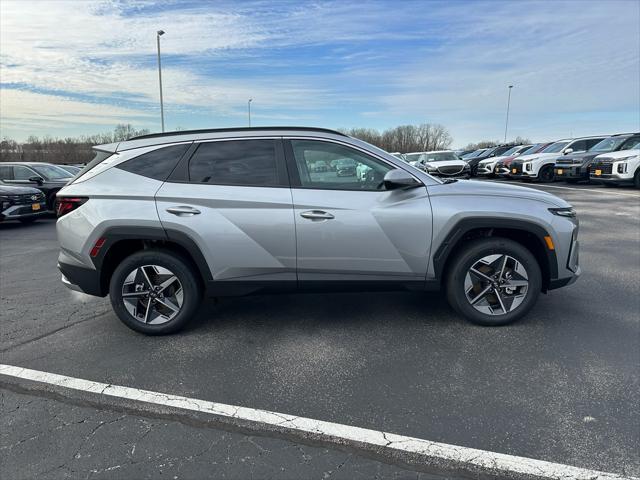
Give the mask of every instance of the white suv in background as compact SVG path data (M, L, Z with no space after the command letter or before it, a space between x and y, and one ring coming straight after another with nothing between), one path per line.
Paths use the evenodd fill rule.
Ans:
M494 170L498 162L508 157L515 157L521 154L533 146L530 144L528 145L521 145L515 146L502 154L503 155L488 158L479 162L478 167L477 174L480 176L494 176L495 174Z
M634 184L635 188L640 188L640 149L624 150L599 155L595 158L590 171L590 180L613 186L621 184Z
M573 139L566 139L557 141L539 153L528 155L524 155L518 158L511 163L511 178L518 178L524 180L531 180L545 183L552 182L555 178L554 168L556 160L559 156L566 155L570 153L585 152L605 138L610 135L602 135L604 136L584 137Z

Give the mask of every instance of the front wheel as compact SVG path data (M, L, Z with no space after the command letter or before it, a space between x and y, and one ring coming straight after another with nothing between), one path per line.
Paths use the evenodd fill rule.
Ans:
M159 335L173 333L183 328L195 314L200 304L201 288L191 263L174 253L160 250L144 250L133 254L122 261L115 270L110 281L110 298L113 309L122 322L133 330L150 335Z
M453 309L473 323L490 326L497 326L509 324L524 316L534 305L539 295L542 284L542 277L539 265L530 251L520 244L505 238L485 238L471 242L454 259L450 267L446 285L448 300Z
M538 175L538 181L541 183L548 183L553 182L555 178L555 174L554 169L552 165L548 165L543 167L542 167Z
M635 173L634 178L634 185L636 189L640 189L640 169Z

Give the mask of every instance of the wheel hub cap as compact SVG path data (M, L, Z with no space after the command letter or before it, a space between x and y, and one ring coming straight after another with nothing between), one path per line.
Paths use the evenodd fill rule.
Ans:
M159 325L172 320L180 311L184 301L183 287L175 274L166 268L155 265L146 265L137 268L130 272L125 279L122 289L122 297L124 305L131 316L141 323Z
M505 254L496 254L486 256L476 261L466 273L464 285L466 297L469 302L476 310L489 315L504 315L516 309L525 299L529 285L527 272L523 265L513 257Z

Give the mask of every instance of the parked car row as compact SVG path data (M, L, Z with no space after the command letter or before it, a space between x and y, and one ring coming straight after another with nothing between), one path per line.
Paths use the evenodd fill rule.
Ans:
M65 185L79 172L81 168L63 165L58 165L41 162L1 162L0 167L0 221L7 220L18 220L24 223L30 223L49 211L55 211L56 201L56 193Z
M640 189L640 133L628 133L609 136L594 136L559 140L555 142L515 147L501 156L482 160L478 165L477 174L481 176L519 179L525 181L551 182L555 180L562 180L573 183L581 181L603 183L609 185L633 184ZM478 156L483 155L482 151Z

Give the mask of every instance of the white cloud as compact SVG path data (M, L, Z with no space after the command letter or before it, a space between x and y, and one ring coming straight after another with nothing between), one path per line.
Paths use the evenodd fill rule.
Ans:
M86 105L87 120L94 125L113 124L113 120L145 122L149 115L157 116L158 93L154 34L159 27L167 31L161 43L167 61L163 63L164 98L168 113L201 113L233 118L245 115L244 106L248 97L256 98L256 118L283 119L324 119L324 126L383 126L420 121L436 121L451 127L457 141L466 142L480 136L500 137L507 84L514 83L512 128L553 137L551 128L568 128L569 123L598 128L594 115L626 111L626 120L639 103L640 59L639 3L633 1L605 2L370 2L321 2L300 4L272 2L203 3L200 7L183 7L180 2L162 3L159 10L155 2L3 0L0 4L0 81L42 92L39 101L43 116L28 108L35 106L32 100L23 107L18 101L1 106L2 125L20 125L14 131L43 131L50 120L77 125L79 105ZM25 97L27 92L3 89L3 97ZM219 69L230 62L243 67L233 74ZM68 117L61 114L66 106L72 109ZM70 99L67 92L84 95ZM628 128L640 128L640 119ZM574 119L584 112L583 123Z

